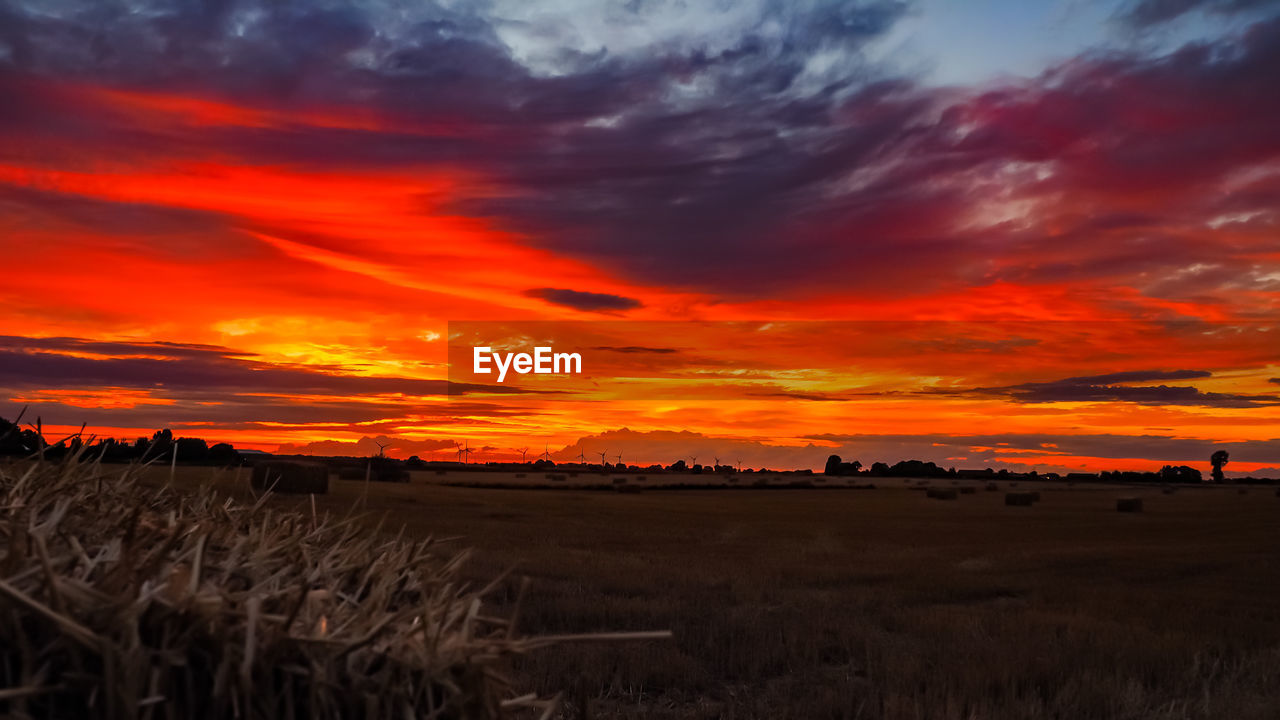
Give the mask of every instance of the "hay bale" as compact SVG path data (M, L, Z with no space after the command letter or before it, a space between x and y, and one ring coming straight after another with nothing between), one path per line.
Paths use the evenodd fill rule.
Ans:
M407 483L411 481L411 475L408 470L397 468L384 468L372 476L371 480L378 482Z
M928 488L926 491L926 497L934 499L945 500L955 500L959 497L956 488Z
M1036 494L1027 492L1007 492L1005 498L1005 502L1006 506L1014 506L1029 507L1033 505L1036 500Z
M963 486L958 489L961 494L976 494L976 487L970 486Z
M629 480L625 477L614 477L612 481L614 485L619 485L626 484Z
M516 473L514 478L521 479L526 478L526 473Z
M39 718L188 718L192 720L350 718L369 720L427 716L456 720L494 720L511 716L502 704L511 694L503 677L504 659L538 648L538 638L516 639L506 630L510 623L476 612L483 600L463 582L455 553L430 542L391 539L374 532L352 532L348 521L237 504L210 492L188 493L139 485L140 468L107 473L75 456L63 464L40 463L28 477L0 466L0 527L18 528L12 508L22 508L22 521L42 530L31 537L39 552L13 553L17 543L0 542L0 688L11 691L0 702L0 716ZM271 462L258 471L266 487L273 471L292 484L302 471ZM550 703L524 698L518 703L536 714L555 712ZM432 619L425 637L420 618Z
M998 484L994 482L990 482L985 485L985 490L989 492L994 492L999 490Z
M1175 493L1175 488L1167 485L1162 488L1162 494L1171 495Z
M250 482L253 489L259 492L269 491L280 494L327 494L329 477L328 468L320 463L271 460L254 464Z
M641 493L644 489L642 487L637 485L620 484L615 486L615 490L620 493L635 494Z
M1136 497L1117 498L1116 507L1117 512L1134 513L1139 513L1143 511L1143 502L1142 498Z

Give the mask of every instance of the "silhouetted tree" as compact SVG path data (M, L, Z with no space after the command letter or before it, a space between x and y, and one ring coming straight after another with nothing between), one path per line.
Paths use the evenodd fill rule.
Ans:
M837 475L842 461L841 456L832 453L827 459L824 470L824 474L832 476Z
M823 473L829 476L856 475L863 466L858 460L848 463L842 462L840 456L832 454L828 459Z
M240 464L241 459L240 455L230 443L218 443L208 448L208 461L213 464L222 467L236 465Z
M1210 460L1212 467L1212 476L1214 481L1218 483L1224 482L1224 474L1222 469L1229 461L1229 453L1224 450L1218 450L1212 454Z
M1166 465L1161 470L1159 474L1160 480L1164 482L1193 483L1197 483L1202 482L1202 475L1200 471L1185 465L1181 466L1172 466Z
M177 455L179 460L184 463L204 463L208 461L209 457L209 448L205 440L201 438L194 438L182 437L173 442L177 450Z

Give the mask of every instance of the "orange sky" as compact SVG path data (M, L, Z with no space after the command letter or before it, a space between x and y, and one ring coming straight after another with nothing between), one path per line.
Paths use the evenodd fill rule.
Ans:
M1157 468L1168 461L1206 468L1210 447L1230 447L1233 471L1280 475L1280 124L1257 124L1250 86L1274 45L1246 35L1230 40L1240 58L1162 57L1069 62L1007 86L858 90L822 116L825 145L756 148L734 118L716 111L671 137L654 112L623 123L601 109L563 117L536 104L541 94L570 91L531 73L526 121L486 117L488 106L354 102L342 93L275 95L173 82L147 85L30 68L0 67L0 86L23 110L0 114L0 249L10 270L0 288L1 414L10 417L26 404L57 433L88 423L100 434L133 437L159 428L260 449L364 452L373 436L393 438L395 453L445 457L454 441L482 448L478 459L512 459L520 447L549 448L561 460L610 449L644 464L723 452L755 465L820 467L831 450L869 463L919 457L949 465L1052 469ZM589 372L582 378L525 378L509 386L546 392L448 394L446 381L474 382L449 361L449 333L465 352L470 337L516 344L536 336L583 353Z

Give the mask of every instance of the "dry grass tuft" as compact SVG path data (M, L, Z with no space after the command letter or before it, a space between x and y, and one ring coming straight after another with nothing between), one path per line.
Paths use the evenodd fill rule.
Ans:
M511 657L566 638L518 638L514 618L491 618L482 613L482 591L471 590L457 572L466 554L444 550L434 541L389 540L350 517L337 522L310 512L272 510L265 495L252 505L238 504L209 492L181 493L169 488L149 489L137 483L138 467L109 472L76 459L60 464L37 463L0 467L0 716L24 718L391 718L416 717L486 719L530 712L549 717L556 704L530 695L512 699L503 669ZM622 637L664 637L663 632Z

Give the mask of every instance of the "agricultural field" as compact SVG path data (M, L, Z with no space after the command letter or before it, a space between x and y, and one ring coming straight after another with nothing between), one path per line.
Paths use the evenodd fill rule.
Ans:
M1273 488L1195 487L1164 494L1160 488L1036 483L1042 499L1028 508L1005 505L1006 482L989 492L981 482L952 501L928 498L920 482L880 478L874 490L771 489L616 492L455 487L444 483L474 480L473 474L427 472L402 485L332 480L329 494L315 497L317 512L366 511L373 530L449 538L475 551L466 571L479 582L511 568L515 570L493 598L495 613L510 610L523 576L531 580L521 606L521 631L532 634L670 629L673 641L562 645L522 657L515 668L521 691L566 695L560 718L1276 718L1280 696L1280 500ZM228 471L179 467L178 484L246 491ZM1142 497L1143 512L1117 513L1119 497ZM271 502L311 510L308 499L282 496ZM155 482L168 476L168 468L153 468Z

